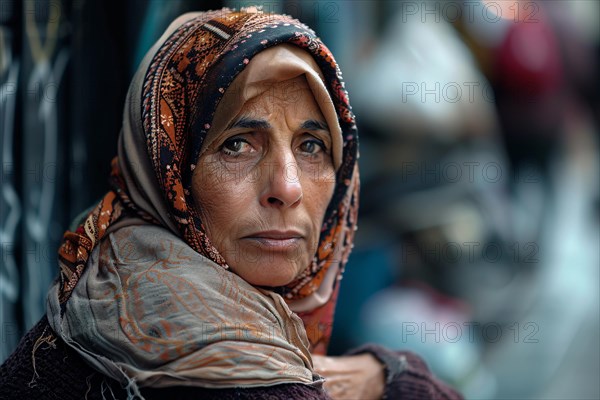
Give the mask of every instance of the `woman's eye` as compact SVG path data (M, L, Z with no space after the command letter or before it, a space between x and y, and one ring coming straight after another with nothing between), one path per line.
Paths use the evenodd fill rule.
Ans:
M316 154L321 151L325 150L325 146L323 142L317 139L310 139L301 143L300 148L301 151L305 153L313 155Z
M221 151L230 156L238 156L243 153L251 151L250 144L244 139L235 137L229 139L225 141L221 147Z

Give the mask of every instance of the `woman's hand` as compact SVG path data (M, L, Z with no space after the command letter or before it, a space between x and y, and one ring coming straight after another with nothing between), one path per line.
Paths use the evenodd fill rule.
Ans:
M314 355L312 357L315 371L326 379L324 386L329 395L335 400L342 399L347 400L351 399L378 400L382 397L385 391L385 376L384 367L375 357L368 353L358 355L334 357Z

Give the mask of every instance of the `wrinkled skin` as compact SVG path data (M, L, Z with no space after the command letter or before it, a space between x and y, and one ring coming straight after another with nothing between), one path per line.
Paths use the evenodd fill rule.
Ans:
M317 249L320 232L325 212L333 194L335 183L331 152L332 140L323 115L304 77L299 77L274 84L272 88L246 102L231 124L218 136L200 156L192 180L192 189L208 236L233 271L252 285L277 287L290 283L310 265Z
M368 353L350 356L333 357L314 355L312 357L315 371L326 378L325 384L325 388L328 393L334 400L353 399L359 399L370 400L381 399L385 390L385 377L383 365L376 360L375 357Z

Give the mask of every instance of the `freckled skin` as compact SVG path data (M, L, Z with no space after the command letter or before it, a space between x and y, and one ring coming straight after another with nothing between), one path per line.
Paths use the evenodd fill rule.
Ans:
M318 121L324 124L325 120L304 77L303 76L277 83L269 90L246 103L233 121L261 121L261 126L235 125L227 128L199 158L192 180L192 190L209 238L225 259L232 270L251 284L261 286L281 286L291 282L310 265L317 249L319 236L325 212L333 193L335 182L332 178L335 174L331 154L331 139L329 130L306 125L306 121Z

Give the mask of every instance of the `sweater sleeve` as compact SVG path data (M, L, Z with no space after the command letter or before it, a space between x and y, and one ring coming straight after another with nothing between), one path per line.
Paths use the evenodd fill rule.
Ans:
M402 399L403 400L422 400L426 399L435 400L460 400L464 397L455 390L435 377L430 371L426 364L420 357L413 353L408 351L394 351L378 345L372 344L368 344L352 350L346 355L354 355L364 353L370 353L384 365L386 382L385 391L383 399L390 400Z

